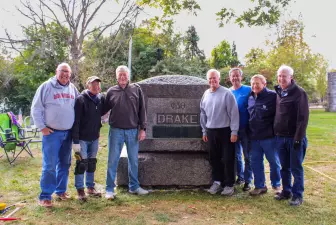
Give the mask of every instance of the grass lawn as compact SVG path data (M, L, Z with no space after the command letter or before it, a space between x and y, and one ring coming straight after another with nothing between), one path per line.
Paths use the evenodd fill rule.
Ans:
M19 222L11 222L18 224L259 224L336 224L336 113L328 113L321 110L312 110L308 130L308 138L309 144L305 160L305 189L304 204L297 208L290 207L287 202L279 202L274 200L271 191L263 196L253 198L239 190L233 197L212 196L201 190L157 190L148 196L140 197L128 194L126 189L117 189L118 197L113 201L108 201L104 199L91 199L86 203L81 203L76 200L76 191L74 187L73 164L71 168L68 191L75 198L67 202L54 201L55 207L51 209L45 209L37 206L37 197L40 191L39 182L41 170L41 156L40 145L33 144L34 159L29 158L25 153L19 158L14 166L10 166L3 156L0 161L0 202L13 203L24 200L28 201L26 206L14 216L24 219ZM104 192L107 158L107 134L108 126L103 126L96 175L97 188Z

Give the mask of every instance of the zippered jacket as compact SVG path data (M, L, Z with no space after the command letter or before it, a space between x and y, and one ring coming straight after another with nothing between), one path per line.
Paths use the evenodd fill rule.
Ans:
M306 131L308 123L309 117L309 110L308 97L304 89L300 87L292 80L292 84L284 92L279 86L275 86L275 90L277 94L276 105L276 113L275 117L274 126L275 135L279 136L292 137L294 138L294 141L301 141L306 135Z
M264 88L257 96L252 92L248 100L249 124L249 133L250 139L255 140L261 140L274 137L274 133L273 128L275 114L276 108L276 93L266 88Z
M84 90L77 98L75 104L75 120L74 124L72 128L72 137L75 144L79 143L79 140L88 141L93 141L99 138L100 129L102 126L101 122L101 118L103 111L104 97L102 94L98 94L95 101L89 94L88 90Z

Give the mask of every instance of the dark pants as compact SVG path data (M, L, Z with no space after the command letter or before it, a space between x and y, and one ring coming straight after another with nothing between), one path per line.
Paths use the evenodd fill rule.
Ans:
M237 176L239 180L244 180L246 184L247 183L251 183L253 178L251 164L251 154L250 152L251 148L250 141L247 134L247 129L245 126L244 128L240 128L238 132L238 140L235 144L237 173ZM244 162L242 156L242 152L244 156Z
M304 190L304 170L302 164L304 160L305 155L307 146L307 141L306 136L302 141L299 149L294 149L294 142L293 138L289 137L284 137L276 136L276 147L278 151L279 156L281 165L281 175L282 181L283 191L287 193L292 193L293 197L297 197L302 198ZM292 174L294 178L293 186L292 183Z
M208 140L210 149L209 154L210 163L212 167L212 179L215 181L221 181L222 186L226 186L233 187L235 180L235 145L230 141L231 133L231 129L228 127L224 128L208 129L207 132Z

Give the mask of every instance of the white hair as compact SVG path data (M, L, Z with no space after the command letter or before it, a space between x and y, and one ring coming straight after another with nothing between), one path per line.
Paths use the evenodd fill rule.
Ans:
M238 72L239 70L240 76L243 76L243 71L239 68L232 68L231 70L230 68L229 74L228 72L229 76L230 76L232 72L237 70Z
M116 77L118 80L119 72L126 72L127 74L128 81L130 79L129 76L129 68L128 67L124 65L121 65L117 67L116 72Z
M257 74L253 76L252 76L250 81L252 84L252 80L258 78L256 79L260 79L264 85L265 84L268 82L266 82L266 78L262 75L261 74Z
M286 65L282 65L282 67L281 65L277 72L277 74L278 76L281 71L285 71L289 73L290 76L293 76L294 72L293 68L291 68L291 67Z
M214 69L210 69L209 71L208 69L206 76L207 80L209 80L209 75L213 73L215 73L220 80L220 72L218 70Z
M70 65L68 63L62 62L64 63L61 63L58 65L56 70L58 71L62 69L61 68L65 66L69 68L70 70L71 71L72 71Z

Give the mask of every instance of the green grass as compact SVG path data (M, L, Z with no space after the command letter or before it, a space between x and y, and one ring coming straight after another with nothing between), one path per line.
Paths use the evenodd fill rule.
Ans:
M66 202L54 201L55 207L51 209L43 209L37 205L37 197L39 193L39 178L41 171L41 159L40 146L33 144L34 160L24 154L18 160L14 166L10 166L4 158L0 159L0 196L0 202L12 203L24 200L28 202L25 207L14 215L23 219L19 224L159 224L291 224L335 224L336 218L336 195L335 188L336 182L310 169L305 166L305 202L301 207L295 208L288 206L287 202L278 202L272 199L272 192L260 197L253 198L239 190L233 197L212 196L201 190L182 190L174 191L156 190L148 196L141 197L128 194L126 189L118 188L118 198L113 201L108 201L104 199L91 199L86 203L80 203L76 199ZM310 115L310 120L307 132L309 143L305 160L305 164L331 177L336 179L336 114L324 112L320 110L313 110ZM96 179L97 187L103 191L105 182L107 158L107 126L103 126L98 159L99 163L96 173ZM75 196L73 165L70 172L69 191L71 195Z

